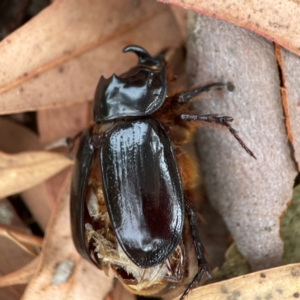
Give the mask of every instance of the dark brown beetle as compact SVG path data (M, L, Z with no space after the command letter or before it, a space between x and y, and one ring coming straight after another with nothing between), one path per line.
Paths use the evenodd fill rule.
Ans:
M76 158L72 184L71 201L71 219L73 239L78 252L84 257L106 272L111 267L124 286L134 293L152 296L160 296L168 294L175 296L181 293L183 299L196 281L201 281L203 275L208 269L203 247L198 236L196 223L197 219L191 199L193 191L195 167L190 158L179 147L188 140L190 135L199 124L207 122L226 126L247 152L254 157L253 153L248 149L229 124L234 119L226 116L190 114L188 100L213 87L223 87L223 83L217 82L196 88L190 91L172 95L168 94L167 74L163 55L151 57L143 48L136 46L128 46L122 52L134 51L140 60L138 65L119 77L114 75L107 79L101 77L95 94L94 105L94 120L96 124L83 135Z

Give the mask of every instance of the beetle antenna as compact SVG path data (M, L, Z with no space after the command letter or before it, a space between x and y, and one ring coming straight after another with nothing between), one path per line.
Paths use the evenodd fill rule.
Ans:
M182 120L193 121L201 121L205 122L218 124L224 126L228 128L230 132L244 149L250 156L256 159L257 159L252 151L250 150L239 136L236 130L230 126L229 122L233 122L233 118L228 116L218 116L218 114L201 115L195 114L181 114L180 117Z

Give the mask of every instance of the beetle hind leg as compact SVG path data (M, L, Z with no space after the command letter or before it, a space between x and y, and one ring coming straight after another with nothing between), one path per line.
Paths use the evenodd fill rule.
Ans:
M187 204L185 204L188 217L190 228L191 233L198 262L198 271L191 282L186 289L182 295L180 299L181 300L183 300L187 295L192 288L196 281L200 285L205 272L209 278L210 276L208 264L204 255L205 250L200 240L200 239L197 228L197 217L195 211Z

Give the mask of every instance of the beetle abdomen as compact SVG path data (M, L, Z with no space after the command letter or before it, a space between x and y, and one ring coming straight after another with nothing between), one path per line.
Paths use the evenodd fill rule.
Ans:
M162 262L173 252L179 241L182 231L184 216L184 203L182 187L171 143L165 131L158 120L150 118L140 120L128 121L120 121L111 129L105 133L100 151L100 162L104 193L111 223L120 245L131 260L140 267L145 268L154 266Z

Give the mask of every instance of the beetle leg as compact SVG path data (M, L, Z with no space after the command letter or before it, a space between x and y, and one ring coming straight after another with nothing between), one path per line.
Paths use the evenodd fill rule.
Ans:
M230 132L245 150L249 155L256 159L256 158L252 151L247 147L243 141L239 136L237 133L239 132L230 126L229 122L233 122L233 118L229 116L218 116L218 114L201 115L197 114L188 114L184 113L186 114L181 114L180 117L182 120L189 121L196 121L200 123L203 122L221 125L226 127L228 128Z
M197 229L197 219L195 211L187 204L185 205L188 216L192 238L193 239L195 251L197 256L198 264L198 271L191 282L186 289L182 295L180 299L181 300L183 300L192 288L195 282L198 281L198 284L201 284L202 279L204 274L205 271L207 275L207 276L211 278L209 271L208 264L205 258L204 253L204 248L200 240L200 238Z
M174 96L177 102L182 104L186 103L191 99L195 97L204 92L208 92L212 87L219 87L219 88L224 86L226 85L222 82L215 82L200 86L199 86L189 91L179 93ZM228 90L232 90L232 83L229 83L227 84Z
M66 142L69 149L69 153L73 151L75 144L76 140L80 138L82 137L80 136L82 136L84 132L83 131L79 131L81 132L78 132L75 136L66 138Z
M73 137L65 137L55 141L53 143L46 145L45 150L52 150L61 147L67 147L70 153L73 151L76 140L82 136L83 132L84 131L81 131L78 133Z

